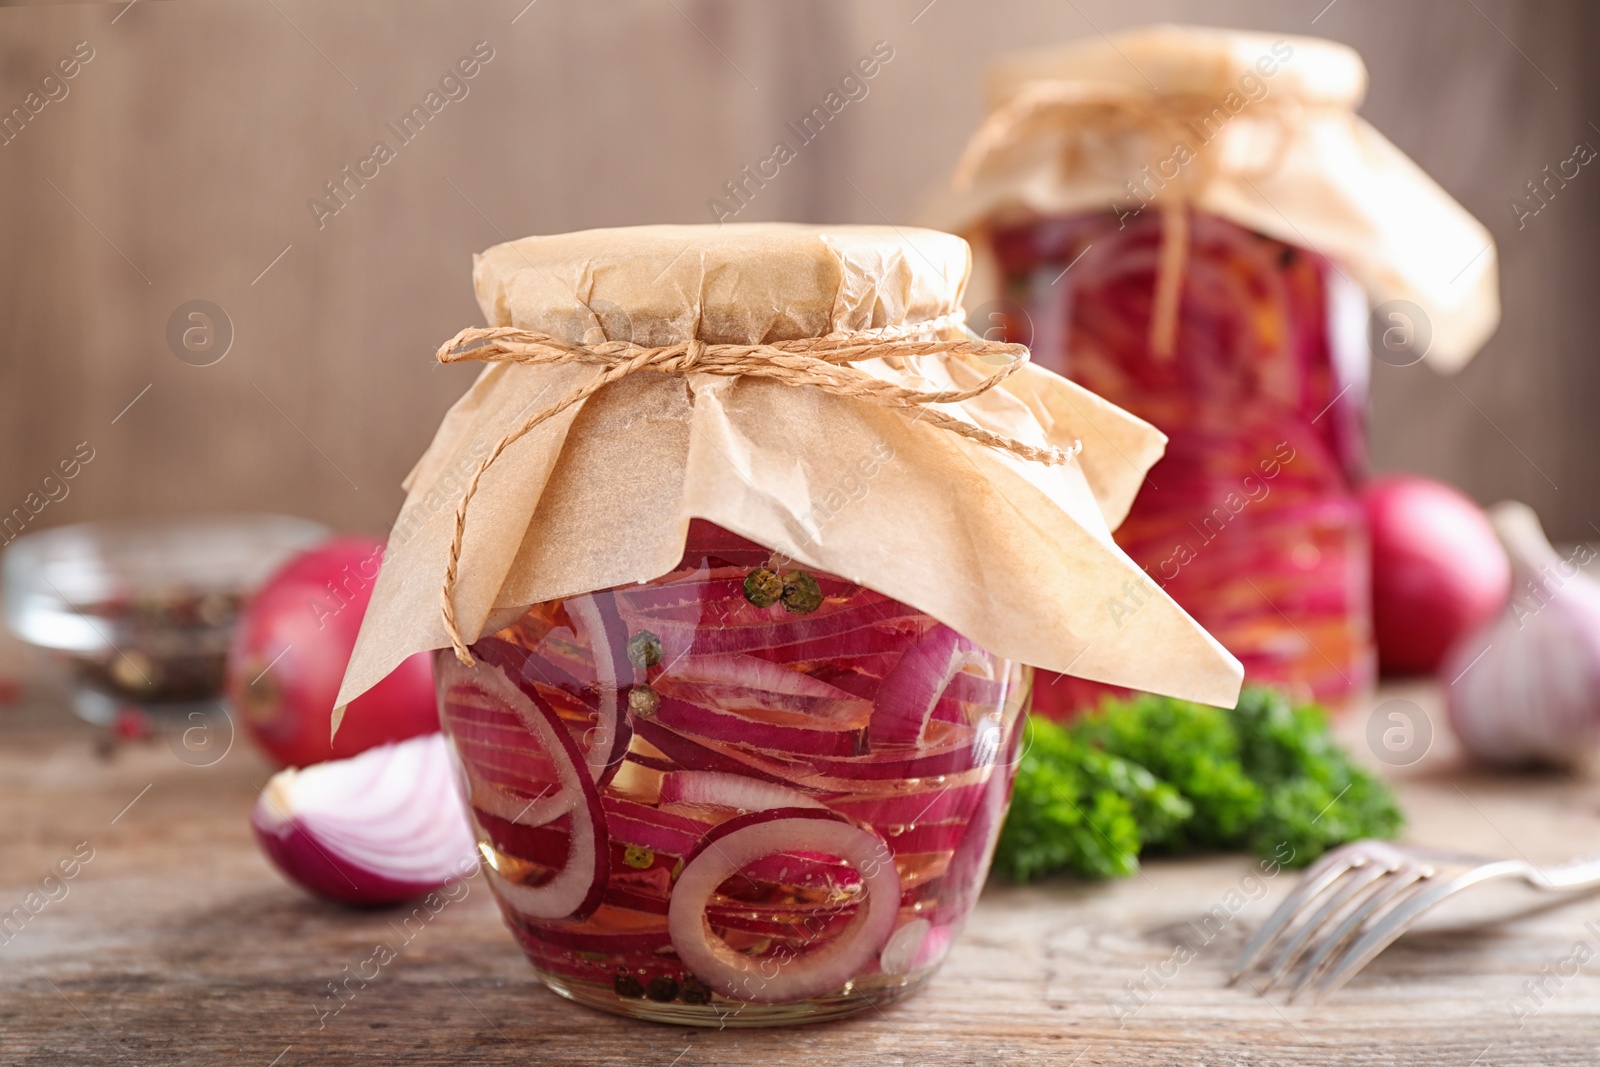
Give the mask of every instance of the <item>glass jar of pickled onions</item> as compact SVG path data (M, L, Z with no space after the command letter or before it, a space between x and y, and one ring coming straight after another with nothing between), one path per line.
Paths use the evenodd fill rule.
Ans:
M1153 423L1170 441L1115 537L1122 549L1243 663L1250 678L1335 705L1367 689L1375 676L1370 627L1369 549L1356 486L1364 467L1368 305L1363 293L1322 256L1191 208L1173 343L1164 355L1151 342L1163 243L1174 238L1160 212L1094 212L1018 222L994 229L991 244L1007 296L1006 332L1030 344L1035 360ZM1092 683L1040 681L1036 705L1043 714L1064 714L1097 695Z
M811 1021L852 1014L915 991L936 969L982 886L1009 794L1018 716L1028 697L1030 669L991 655L925 614L852 582L796 566L758 545L697 520L679 566L654 581L537 604L516 622L471 646L479 666L467 669L444 649L436 662L441 721L459 756L489 884L523 950L551 989L594 1008L660 1021L719 1026Z
M946 187L924 213L928 221L974 240L982 265L972 303L994 312L981 328L1030 345L1035 360L1153 424L1168 437L1164 456L1150 471L1115 540L1151 579L1240 660L1251 679L1339 706L1363 694L1373 679L1366 537L1354 490L1363 474L1370 299L1389 363L1456 370L1484 343L1498 321L1497 268L1492 235L1357 112L1369 81L1359 54L1342 43L1314 38L1168 24L1102 34L1000 59L985 78L989 109ZM1100 688L1052 674L1039 676L1035 710L1064 715L1098 698ZM1134 588L1108 605L1120 625L1138 616L1143 599Z
M1026 347L967 333L960 301L972 261L963 239L924 229L732 224L629 228L527 238L476 256L474 280L487 326L465 328L439 348L439 360L487 364L413 471L337 702L346 707L412 654L433 649L441 721L456 757L487 880L514 935L547 986L579 1003L640 1018L721 1028L831 1019L886 1004L930 980L977 900L1007 806L1021 714L1036 666L1223 705L1238 699L1240 665L1131 563L1109 538L1161 443L1152 427L1029 361ZM1142 603L1134 618L1119 619L1111 606L1132 587Z

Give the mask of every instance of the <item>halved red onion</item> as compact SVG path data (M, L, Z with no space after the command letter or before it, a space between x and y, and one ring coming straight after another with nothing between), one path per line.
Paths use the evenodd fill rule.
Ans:
M663 776L661 788L661 802L724 807L744 812L793 807L822 808L821 802L793 788L740 775L720 772L683 770L670 772Z
M463 809L450 750L443 736L434 734L372 748L355 757L282 770L270 779L257 802L251 819L256 838L270 860L290 879L316 895L356 905L382 905L421 896L474 873L478 862L472 832Z
M485 870L490 882L505 903L530 918L582 917L599 905L604 893L609 870L606 823L598 789L586 768L578 746L547 702L512 682L500 669L486 663L474 668L464 667L448 656L438 656L435 661L444 705L452 720L473 714L484 697L517 715L554 767L560 791L568 805L566 817L570 819L570 843L565 863L544 885L531 886L512 881L491 866ZM470 775L473 762L465 761Z
M904 652L899 662L885 677L880 687L867 732L869 746L873 751L913 748L920 744L935 707L953 679L969 661L980 655L974 646L949 627L939 624L929 630Z
M888 850L880 838L827 811L805 808L781 808L734 818L713 829L686 865L673 890L668 919L673 946L690 972L717 992L734 999L761 1002L793 1001L837 992L875 958L893 929L900 903L900 880ZM706 916L707 906L723 882L756 859L796 851L838 856L859 870L865 883L866 902L833 939L786 960L758 959L736 951L713 932Z
M926 918L916 918L903 925L893 933L880 954L880 966L884 973L893 976L901 976L910 972L926 938L933 926Z

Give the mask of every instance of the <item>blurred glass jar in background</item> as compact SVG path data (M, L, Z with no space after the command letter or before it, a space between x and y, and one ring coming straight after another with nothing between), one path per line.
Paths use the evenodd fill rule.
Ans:
M1364 466L1368 309L1364 293L1325 258L1208 214L1192 210L1171 343L1159 352L1155 317L1163 243L1173 239L1161 211L1148 211L1131 220L1103 211L996 228L992 245L1003 282L1006 338L1031 344L1034 359L1159 427L1170 440L1116 536L1119 545L1243 663L1250 678L1334 704L1370 685L1374 671L1370 629L1369 551L1356 487ZM1046 714L1063 714L1096 691L1090 684L1070 679L1041 687L1036 705Z
M14 541L3 556L3 586L6 623L15 635L66 665L74 681L73 706L80 716L95 723L110 723L120 705L132 703L162 714L180 714L221 695L225 659L234 623L247 597L290 555L327 537L330 531L315 522L278 515L218 515L109 521L60 527L28 534Z
M1157 426L1170 440L1115 537L1137 564L1243 663L1248 679L1336 705L1362 695L1373 681L1369 545L1356 492L1364 473L1370 320L1381 324L1385 362L1455 370L1479 348L1499 320L1494 243L1484 228L1356 112L1366 89L1366 68L1349 47L1321 39L1169 25L1143 28L1004 59L987 79L991 109L926 221L969 236L981 262L967 300L990 335L1030 344L1034 359ZM1062 716L1096 700L1103 687L1041 673L1034 709ZM1107 607L1122 620L1136 614L1149 593L1135 584Z

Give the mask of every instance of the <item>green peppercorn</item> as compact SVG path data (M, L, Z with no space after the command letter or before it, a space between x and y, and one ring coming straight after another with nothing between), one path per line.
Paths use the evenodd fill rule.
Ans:
M663 659L663 646L659 635L647 630L641 630L630 638L627 644L627 657L637 668L648 668L660 664Z
M629 688L628 701L630 711L634 714L644 718L652 718L659 707L660 697L650 686L641 684Z
M676 980L667 975L657 975L649 980L644 987L644 994L648 999L659 1002L669 1002L678 998L679 986Z
M823 602L823 595L816 579L805 571L795 571L783 576L781 599L785 610L794 614L808 614L817 610Z
M744 597L757 608L767 608L778 602L785 592L785 582L777 573L765 567L750 571L743 584Z
M625 848L624 855L624 862L632 868L642 870L649 869L654 863L655 855L653 851L642 846L630 845Z
M613 987L615 992L618 996L632 998L642 998L645 994L645 987L638 977L624 970L620 970L615 973Z
M698 979L691 975L686 977L681 985L681 999L688 1004L709 1004L712 997L712 990Z

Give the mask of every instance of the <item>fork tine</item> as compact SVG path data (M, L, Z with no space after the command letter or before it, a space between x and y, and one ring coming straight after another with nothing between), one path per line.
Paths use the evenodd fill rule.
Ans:
M1314 998L1319 1000L1337 990L1372 959L1438 904L1454 894L1481 883L1510 875L1523 875L1529 868L1525 860L1503 860L1484 863L1449 880L1408 896L1400 903L1371 924L1333 970L1323 977ZM1426 868L1428 877L1432 876L1432 868Z
M1379 914L1381 909L1396 898L1415 889L1420 883L1432 875L1432 869L1410 866L1400 871L1347 914L1331 934L1324 938L1315 951L1303 965L1296 981L1287 998L1290 1003L1306 989L1340 948L1370 919Z
M1407 896L1388 912L1376 918L1355 943L1341 957L1336 965L1317 982L1313 998L1314 1003L1338 990L1368 963L1404 933L1439 902L1460 888L1461 878Z
M1379 862L1370 862L1362 867L1349 869L1341 882L1334 882L1323 895L1323 903L1290 935L1286 932L1287 939L1274 959L1265 965L1266 973L1258 992L1265 993L1290 969L1313 939L1353 899L1390 873L1389 865Z
M1348 870L1365 865L1369 861L1359 841L1327 853L1306 871L1299 884L1268 918L1247 943L1228 982L1230 986L1252 968L1263 953L1300 910L1304 903L1319 893Z

